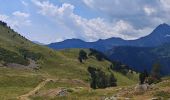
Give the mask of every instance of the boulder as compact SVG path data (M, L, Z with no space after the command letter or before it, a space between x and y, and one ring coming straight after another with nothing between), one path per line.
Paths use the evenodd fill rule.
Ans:
M135 92L144 92L148 90L149 89L149 85L147 84L138 84L135 88Z

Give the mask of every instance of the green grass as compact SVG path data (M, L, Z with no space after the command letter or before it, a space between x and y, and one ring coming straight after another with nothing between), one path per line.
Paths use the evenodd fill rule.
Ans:
M170 92L160 91L156 91L158 92L154 93L154 96L159 97L163 97L163 98L168 100L170 97Z
M0 68L0 100L14 99L15 98L18 96L26 93L33 89L35 87L42 81L43 77L30 72L27 73L27 71L24 72L20 70L13 69L7 68Z
M46 96L41 97L39 96L32 96L31 98L34 100L100 100L102 98L108 96L106 97L114 95L116 92L116 88L117 88L119 87L112 88L102 89L98 89L94 90L89 88L84 88L86 87L82 88L79 90L78 91L74 90L74 87L72 91L73 92L69 92L68 96L61 97L57 96L53 98ZM68 87L67 89L69 89Z
M110 62L106 60L101 61L97 61L95 57L90 57L82 64L77 60L80 49L69 49L57 51L48 48L44 46L41 46L34 44L30 41L21 36L15 32L6 27L4 27L0 25L0 48L2 48L8 51L12 52L22 58L21 56L23 56L23 52L21 52L18 50L23 49L27 51L23 51L25 56L25 52L33 57L36 55L37 64L38 62L40 69L35 71L33 70L20 69L6 68L0 68L0 100L8 99L13 98L22 94L26 93L31 90L42 81L43 77L47 78L62 79L77 79L82 80L87 83L89 83L89 80L90 76L87 70L88 66L92 66L100 69L106 73L110 73L108 70L111 64ZM129 75L126 76L121 74L117 72L113 72L116 78L117 78L118 86L123 86L135 84L137 83L137 74ZM92 95L95 99L96 98L100 95L102 95L102 92L106 92L103 90L94 90L88 91L87 89L83 89L80 93L73 93L72 95L76 97L82 96L82 99L89 96L90 99ZM47 90L51 88L60 87L75 87L75 85L79 87L81 84L59 83L48 83L44 88L44 90ZM114 91L110 90L107 90L106 93L110 93L110 94ZM83 49L88 53L91 52L87 49ZM12 55L8 55L9 58ZM14 59L20 61L22 61L18 59ZM63 99L65 98L61 98L59 99ZM2 62L1 60L0 63Z

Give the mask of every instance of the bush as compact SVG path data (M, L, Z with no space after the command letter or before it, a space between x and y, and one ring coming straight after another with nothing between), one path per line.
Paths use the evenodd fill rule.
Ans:
M1 48L0 49L0 60L5 62L6 63L15 63L24 65L28 65L29 63L30 62L26 59L24 59L24 57L14 52Z
M115 78L113 73L107 74L104 72L102 70L91 67L88 67L88 72L90 73L91 77L91 88L95 89L98 88L103 88L117 86L117 82L116 84L117 81L116 78Z
M101 60L107 59L108 61L108 59L103 53L98 51L94 49L90 49L90 51L89 56L93 56L97 58L96 59L99 61L103 61Z
M82 64L84 59L85 61L88 57L87 58L87 54L84 50L80 50L78 59Z
M5 27L7 26L7 23L6 23L2 21L0 21L0 24Z
M148 78L148 84L157 83L161 81L160 70L161 65L159 63L155 63L155 65L154 63L152 69L151 74Z
M40 53L38 53L32 52L26 49L21 48L20 50L19 48L19 51L23 56L25 59L29 58L36 61L43 58L43 55Z
M144 84L144 82L148 82L149 81L148 78L149 76L147 70L144 70L143 72L139 74L139 76L140 84Z
M169 100L170 96L170 93L165 91L157 91L154 95L154 96L163 97L165 99Z
M126 75L130 70L129 66L125 65L121 64L123 63L117 62L113 62L110 66L111 69L118 72L123 73L121 74ZM132 71L132 70L131 69L131 71Z
M110 76L110 81L109 79L110 83L109 81L111 87L117 86L116 81L117 83L117 80L114 75L113 72Z

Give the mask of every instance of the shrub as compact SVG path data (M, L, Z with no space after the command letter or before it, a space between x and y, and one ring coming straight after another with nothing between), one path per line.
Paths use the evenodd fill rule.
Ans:
M110 66L111 69L118 72L123 73L121 74L126 75L130 70L129 66L121 64L120 62L113 62ZM131 69L131 71L132 71L132 70Z
M80 50L78 60L82 63L84 59L85 61L88 57L87 58L87 54L84 50Z
M29 58L36 61L44 57L43 56L41 53L38 53L32 52L26 49L21 48L20 50L19 48L19 51L23 56L25 59Z
M94 49L90 49L90 53L87 55L92 56L97 57L95 58L99 61L103 61L101 60L107 59L108 61L108 59L103 53L98 51Z
M148 84L157 83L161 81L160 70L161 65L159 63L155 63L155 65L154 63L152 69L151 74L148 78Z
M29 63L30 62L26 59L24 59L24 57L14 52L1 48L0 49L0 60L4 61L6 63L15 63L24 65L28 65Z
M91 77L91 88L95 89L98 88L103 88L117 86L117 83L115 82L117 82L116 78L115 78L113 73L107 74L103 71L99 69L97 69L93 67L88 67L88 72L90 73Z
M144 70L143 72L139 74L139 76L140 84L144 84L144 82L148 82L149 80L148 81L149 77L148 79L149 76L147 70Z

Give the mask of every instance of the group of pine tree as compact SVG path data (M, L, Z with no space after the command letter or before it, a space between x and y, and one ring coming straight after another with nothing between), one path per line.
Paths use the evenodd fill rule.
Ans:
M108 73L106 73L100 69L98 69L92 66L89 66L87 70L88 70L89 73L91 78L91 82L90 84L91 88L95 89L99 88L103 88L117 86L117 80L114 76L114 75L111 71ZM97 51L93 49L90 49L90 53L88 55L84 50L80 50L78 59L80 62L81 63L85 63L85 60L89 59L88 58L88 57L93 56L99 61L101 61L107 58L102 54L103 53Z
M100 69L98 69L92 66L89 66L88 69L87 69L90 75L91 79L90 84L91 88L95 89L100 88L104 88L117 86L117 80L114 75L112 71L108 70L111 73L106 73ZM139 74L139 83L142 84L146 83L150 84L159 82L161 80L160 73L160 65L159 63L155 63L152 68L152 70L149 75L148 70L145 70ZM108 60L106 56L102 53L97 51L98 50L90 49L90 53L88 55L86 51L82 50L80 50L78 59L80 63L85 63L85 61L89 58L87 57L93 56L99 61L106 59ZM130 67L119 62L112 62L111 66L110 64L110 69L114 71L116 71L122 73L124 75L125 75L130 72L133 74L134 71L131 69L130 68Z

